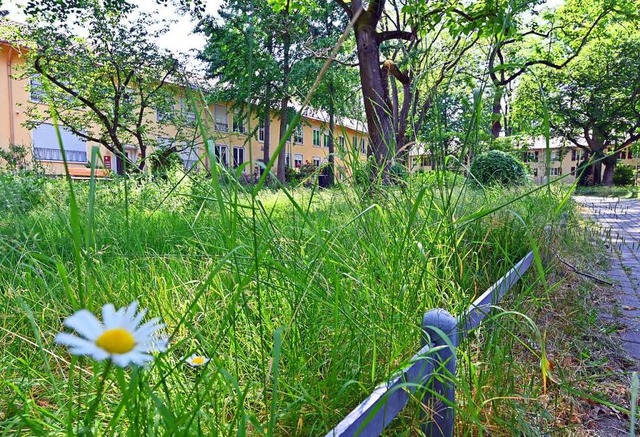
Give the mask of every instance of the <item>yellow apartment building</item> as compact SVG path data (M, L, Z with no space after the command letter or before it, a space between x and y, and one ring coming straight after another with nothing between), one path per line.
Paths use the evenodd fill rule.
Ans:
M191 126L180 132L175 127L160 123L164 114L151 110L144 117L159 147L171 145L176 147L186 169L197 171L210 166L209 155L215 156L219 164L230 169L241 167L248 180L258 169L263 157L264 127L251 111L241 117L230 102L222 102L199 108L199 118L206 131L206 142L195 128L196 115L183 89L167 84L175 89L176 98L174 110L179 111ZM38 77L20 78L18 74L25 62L25 49L16 47L5 41L0 42L0 148L7 150L10 145L23 146L49 175L64 175L64 165L55 129L50 122L45 122L32 129L24 126L28 121L27 107L36 105L41 113L47 114L47 106L41 103L37 93L42 92ZM307 108L303 113L302 121L286 144L286 166L296 169L308 163L318 167L327 161L329 136L333 135L336 153L335 160L339 172L346 167L345 159L365 160L369 142L365 123L337 117L333 132L328 130L328 115L322 111ZM60 132L70 174L77 176L85 176L89 174L88 163L93 144L76 136L64 126L60 126ZM117 171L115 156L104 147L100 147L100 174L107 174L111 171ZM272 111L270 131L270 153L276 149L280 135L280 122L276 111ZM140 159L140 151L134 146L126 146L126 154L130 161L135 162ZM150 145L147 156L153 151L154 147Z

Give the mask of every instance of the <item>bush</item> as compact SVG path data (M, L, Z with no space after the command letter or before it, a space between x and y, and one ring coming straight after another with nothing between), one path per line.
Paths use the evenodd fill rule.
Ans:
M507 186L510 185L522 185L526 183L527 179L527 172L525 164L510 155L498 150L493 150L483 153L475 157L470 170L472 174L480 184L487 185L498 184Z
M390 170L391 180L393 183L402 185L407 182L408 177L408 173L406 167L398 162L395 162L391 165Z
M634 167L627 165L623 164L619 164L615 167L614 172L613 181L615 186L624 186L633 185L635 182L635 171Z
M0 215L7 213L26 213L40 203L43 199L46 179L43 175L33 171L25 171L17 173L0 172Z
M158 177L162 179L167 179L169 172L182 168L182 161L179 155L174 148L168 148L164 149L159 149L149 155L149 164L151 173L154 177Z

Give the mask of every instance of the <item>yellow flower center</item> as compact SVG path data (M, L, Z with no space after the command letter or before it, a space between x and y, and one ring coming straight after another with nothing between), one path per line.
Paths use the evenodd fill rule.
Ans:
M132 334L124 328L115 328L113 329L109 329L105 331L96 339L95 344L99 347L112 354L123 354L131 351L135 345L135 340Z
M205 358L201 356L195 356L197 357L193 357L192 362L193 365L201 365L205 363Z

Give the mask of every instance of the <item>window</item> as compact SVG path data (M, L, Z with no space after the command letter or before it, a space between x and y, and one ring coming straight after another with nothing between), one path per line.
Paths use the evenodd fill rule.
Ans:
M34 156L36 160L49 161L62 161L63 157L54 125L47 124L41 124L32 131L32 136L34 151ZM63 126L59 126L59 130L67 162L76 162L87 163L87 149L86 140L79 138L69 130Z
M572 149L571 154L571 161L577 161L579 159L578 152L576 149Z
M170 113L159 108L157 108L156 111L156 121L159 122L164 122L170 120Z
M223 105L214 105L214 114L216 129L221 132L228 132L228 120L227 107Z
M550 169L550 175L553 176L558 176L562 175L562 169L559 167L555 167Z
M247 133L246 120L246 116L239 111L235 111L233 115L233 132L245 134Z
M183 166L185 170L195 169L197 165L198 161L198 155L196 150L194 146L189 146L185 143L181 144L181 149L179 153L181 159L183 163Z
M526 162L538 162L539 158L539 151L529 151L525 153L524 160Z
M287 153L285 155L285 167L287 167L287 168L291 166L290 155L291 154Z
M294 159L294 164L295 168L299 168L302 166L303 160L304 159L302 154L295 154Z
M258 138L258 139L260 142L264 142L265 136L265 129L264 122L262 122L259 127Z
M35 74L30 77L30 82L29 86L30 92L30 100L34 102L42 102L45 92L42 85L41 78L40 74Z
M533 176L536 177L538 176L538 169L539 168L535 167L533 169Z
M236 168L240 166L244 163L245 159L244 158L244 148L242 147L233 147L233 168Z
M423 155L420 157L421 161L420 165L423 167L430 166L430 157L425 155Z
M627 150L627 154L626 159L633 159L632 152L631 148L628 148Z
M319 129L314 128L313 131L313 146L316 147L320 147L320 141L321 134Z
M302 144L303 142L303 128L301 124L299 124L295 127L294 132L294 143L298 144Z
M327 148L329 147L329 141L330 139L329 134L325 132L324 135L324 147Z
M125 146L125 152L128 160L134 163L137 162L138 156L138 151L136 147L134 146Z
M157 144L159 149L166 149L172 146L172 140L171 138L163 137L157 137Z
M317 156L313 156L312 158L313 164L315 167L319 167L321 163L321 157Z
M355 134L353 137L352 146L354 149L358 147L358 144L357 137Z
M561 152L558 150L551 152L551 160L554 161L561 161Z
M340 137L339 135L339 146L342 148L344 148L345 144L345 137L341 135Z
M575 175L575 173L576 167L571 167L570 171L571 173L571 175Z
M181 97L180 100L180 106L182 115L185 117L186 121L190 123L194 123L196 120L196 115L191 104L185 97Z
M366 154L367 153L367 149L366 145L365 140L363 137L360 142L360 151L362 154Z
M220 145L216 144L215 147L215 151L216 161L221 165L225 167L228 167L228 149L226 145Z

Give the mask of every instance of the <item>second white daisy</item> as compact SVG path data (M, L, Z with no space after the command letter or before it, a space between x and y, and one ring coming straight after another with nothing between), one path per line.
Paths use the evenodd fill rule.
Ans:
M143 365L153 359L152 353L166 351L168 339L157 334L164 327L159 318L154 318L144 324L140 325L147 311L143 309L137 313L138 305L135 301L128 306L116 310L112 304L105 304L102 310L102 324L89 310L80 310L65 319L64 325L76 331L79 336L63 332L56 335L56 342L69 348L70 353L76 355L88 355L98 361L109 359L115 364L121 367L125 367L130 364Z
M209 362L210 360L209 358L195 354L194 354L184 360L186 363L193 367L198 367L203 366Z

